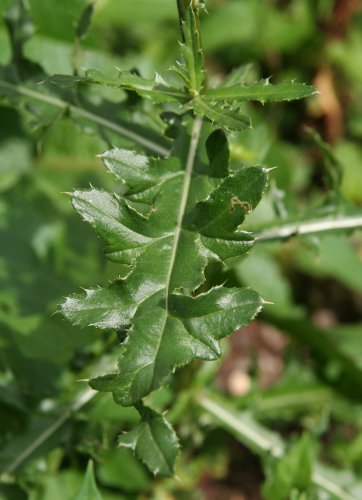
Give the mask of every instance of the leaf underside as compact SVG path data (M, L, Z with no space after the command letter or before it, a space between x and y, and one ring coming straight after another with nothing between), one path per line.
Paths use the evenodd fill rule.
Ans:
M90 381L93 388L112 392L116 401L123 405L132 405L160 386L175 369L197 358L208 360L217 359L221 353L219 340L252 320L262 307L262 298L250 289L216 287L201 295L194 292L205 282L204 269L210 261L222 261L244 254L253 244L253 236L239 228L248 213L258 205L267 184L267 170L259 167L243 168L231 174L228 170L229 153L225 134L218 129L207 141L208 165L201 163L191 144L187 164L175 155L163 160L149 158L124 149L114 149L103 154L102 159L105 165L128 189L126 195L120 196L92 188L87 191L75 191L72 198L73 206L106 242L105 252L112 261L128 265L130 270L126 278L117 280L106 287L87 291L68 297L62 306L63 314L75 324L83 326L92 325L101 328L128 329L122 352L118 361L118 371ZM140 204L149 206L147 217L139 209ZM213 148L214 141L219 147Z

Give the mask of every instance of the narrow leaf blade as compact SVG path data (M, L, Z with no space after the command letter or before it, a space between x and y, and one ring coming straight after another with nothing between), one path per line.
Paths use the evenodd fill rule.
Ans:
M93 70L87 72L86 76L61 75L57 74L51 76L46 80L53 84L64 87L72 87L84 84L94 84L113 88L133 91L141 96L149 99L156 103L184 101L188 97L182 89L175 87L160 79L153 80L143 78L137 74L126 71L119 71L118 76L114 78L107 77L98 71Z
M181 45L182 62L179 66L180 71L188 85L190 92L192 96L199 94L203 86L205 78L204 60L200 37L199 28L196 17L194 7L190 3L190 7L185 11L184 18L181 22L184 41Z
M230 102L257 101L264 103L269 102L276 102L296 100L304 98L312 95L316 92L314 88L305 84L294 82L284 82L274 85L269 83L269 80L261 80L251 85L247 86L242 84L237 84L229 86L222 86L208 90L203 97L208 101L214 101L221 102L226 101Z

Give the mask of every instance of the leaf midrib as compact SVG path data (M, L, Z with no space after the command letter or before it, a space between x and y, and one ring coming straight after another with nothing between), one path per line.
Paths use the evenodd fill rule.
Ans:
M191 137L190 145L187 159L184 180L181 195L179 208L171 252L171 254L166 281L165 293L166 299L166 311L168 311L168 299L170 282L176 256L180 236L187 203L193 170L202 126L202 120L200 117L196 117L194 121Z
M158 357L163 338L168 317L168 299L170 291L170 283L173 269L176 257L177 249L182 227L182 224L185 213L194 165L202 126L202 117L195 117L192 130L190 144L187 158L184 181L182 189L178 214L175 230L167 276L165 290L165 320L160 334L152 369L152 373L151 386L154 382L154 375Z
M168 313L166 310L165 315L165 320L164 324L162 328L162 333L157 348L156 355L153 361L138 367L135 371L132 372L133 379L137 376L140 371L145 370L151 366L152 366L152 377L149 384L149 390L153 390L151 389L154 388L154 376L155 368L157 364L157 359L159 351L160 346L162 341L162 337L165 331L165 326L167 322L168 318ZM182 318L177 317L172 315L173 318L180 323L185 330L187 334L195 341L209 350L212 351L212 348L207 343L204 339L195 336L186 326ZM253 301L244 301L242 306L252 305ZM241 307L239 305L232 308L228 309L228 311L236 311ZM201 316L198 316L198 318L204 318L211 315L216 313L212 312ZM262 300L257 312L255 313L254 317L259 313L263 304ZM221 341L221 337L216 339ZM132 381L131 386L134 385Z

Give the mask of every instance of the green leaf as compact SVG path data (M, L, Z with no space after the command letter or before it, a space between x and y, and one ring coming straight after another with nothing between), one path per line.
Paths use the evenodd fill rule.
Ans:
M31 158L29 144L25 140L20 137L13 137L15 136L4 139L0 144L0 192L12 187L17 182L19 178L30 170ZM2 112L5 108L1 108Z
M93 462L89 461L87 468L85 477L82 485L80 489L77 493L73 498L73 500L103 500L98 490L95 480L94 475Z
M215 101L231 101L241 102L245 101L274 102L289 101L304 98L314 94L316 90L311 86L295 82L284 82L273 85L268 79L258 81L251 85L236 84L229 86L221 86L216 88L210 89L203 95L204 99Z
M311 128L308 128L307 131L314 142L320 150L323 156L323 161L326 173L328 183L328 187L332 190L337 194L341 193L340 192L341 185L343 178L343 169L342 165L336 156L333 150L322 138L316 131Z
M253 253L249 256L236 264L235 269L235 274L241 281L244 285L249 286L252 284L253 288L261 294L265 300L273 304L266 306L267 309L271 308L280 315L286 315L291 316L300 314L300 308L294 304L291 285L284 274L281 266L279 262L271 256L269 252L263 251L260 247L254 249Z
M212 133L207 140L206 144L206 148L209 161L210 165L210 176L220 178L226 177L229 172L229 164L230 154L228 142L225 133L220 129Z
M119 438L119 445L132 449L136 456L152 471L154 475L168 476L173 477L175 461L179 452L179 446L176 434L166 419L159 413L140 404L136 406L141 416L141 422L131 431Z
M296 252L296 258L299 266L303 272L319 277L328 277L337 280L358 293L362 293L362 273L361 258L358 251L353 244L353 240L350 240L342 234L330 234L320 238L317 257L313 252L304 249L298 248ZM360 216L360 224L362 224L362 219ZM338 266L335 265L338 261Z
M51 76L46 80L52 83L61 86L68 87L72 87L83 84L94 84L106 86L113 88L130 90L135 92L141 96L151 99L155 103L169 102L186 100L187 95L182 89L172 86L165 81L157 74L155 80L147 79L143 78L136 74L126 71L119 71L117 78L110 78L95 70L89 70L85 77L79 76L64 75L56 74Z
M105 251L112 260L130 265L129 273L124 280L117 280L108 286L69 297L62 306L63 313L74 323L84 326L91 324L101 328L129 327L123 351L119 359L119 372L93 380L90 385L99 390L112 391L116 400L123 405L131 405L159 387L167 376L177 368L197 358L210 360L219 358L221 352L219 340L252 320L262 307L263 301L257 293L247 289L229 289L217 287L204 294L192 295L205 280L204 270L209 261L224 260L245 253L253 243L252 235L238 229L246 216L259 202L267 184L267 169L254 167L240 170L222 179L208 178L208 165L202 165L195 153L200 132L200 122L196 119L185 169L182 159L173 156L164 160L149 159L129 151L116 149L101 156L105 165L128 186L128 192L122 197L94 189L73 194L73 204L84 219L90 223L106 243ZM147 218L136 210L139 202L149 204L150 210ZM212 172L216 169L215 152L208 141L208 148ZM225 151L219 168L226 175Z
M264 317L267 321L282 331L291 335L294 341L301 345L308 345L311 355L316 361L316 371L319 377L344 395L354 399L359 400L362 386L362 370L359 364L350 354L347 350L341 348L327 329L317 327L308 319L284 316L284 317L279 316L268 311Z
M12 51L10 38L3 18L0 14L0 63L1 65L5 65L9 63L11 59Z
M283 500L290 497L293 490L297 490L299 493L308 491L312 484L312 477L315 454L315 444L310 435L304 434L301 438L274 466L270 468L267 480L263 487L263 497L266 500Z
M88 2L87 0L64 0L61 5L55 0L29 0L30 12L33 21L38 33L51 38L73 42L75 34L77 22Z
M97 476L102 485L113 488L117 488L128 493L139 492L144 492L148 488L150 481L150 476L145 466L135 457L130 449L119 447L121 448L115 448L105 451L102 450L102 459L97 468ZM119 413L119 408L110 399L110 403ZM139 419L136 410L136 421ZM127 498L127 496L122 496L122 500ZM117 420L119 421L119 415ZM131 425L137 425L135 423Z
M183 42L181 44L181 54L182 58L181 62L177 62L177 66L173 69L185 81L192 97L199 94L203 87L205 79L204 60L200 37L198 22L195 14L194 7L191 5L184 13L183 19L181 21L181 26L183 38Z
M90 26L92 17L94 12L95 4L93 3L89 3L84 9L78 22L76 28L76 34L77 38L81 39L84 38Z
M78 22L88 2L87 0L63 0L61 3L56 0L29 0L29 12L35 28L24 44L23 49L23 53L28 59L41 65L46 72L50 73L54 72L71 73L73 72L72 58L74 54L74 48L73 44L76 34Z
M232 131L239 131L250 127L251 124L249 116L242 112L239 105L234 103L230 103L226 101L222 101L206 100L203 95L194 99L191 104L196 114L200 116L208 118L212 123L216 123L219 126Z

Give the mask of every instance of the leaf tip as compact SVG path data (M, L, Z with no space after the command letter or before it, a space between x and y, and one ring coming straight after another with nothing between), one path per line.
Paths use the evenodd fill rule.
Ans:
M270 172L278 168L278 166L273 166L275 167L264 167L262 168L263 172L268 174Z

